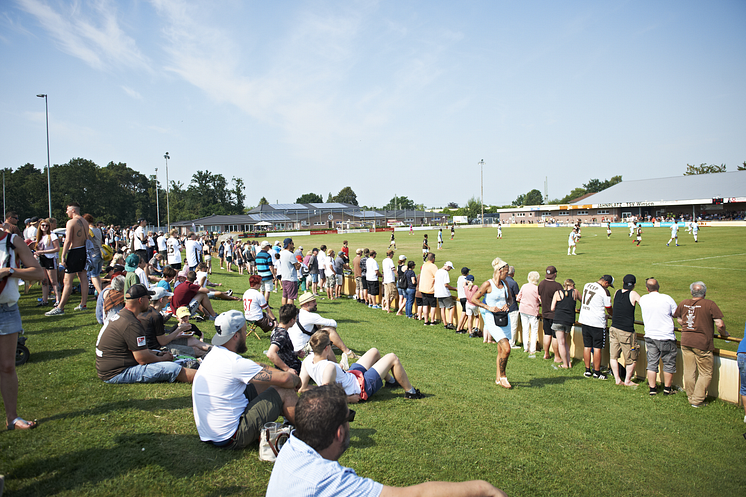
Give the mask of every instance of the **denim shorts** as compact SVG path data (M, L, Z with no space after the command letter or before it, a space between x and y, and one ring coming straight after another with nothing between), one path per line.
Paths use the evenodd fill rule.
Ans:
M176 363L170 362L157 362L144 365L139 365L128 368L121 373L104 382L114 384L146 383L167 382L174 382L181 371L182 367Z
M349 369L359 371L363 374L365 391L369 398L379 390L384 385L378 372L373 368L367 369L358 363L353 363Z
M741 382L740 391L740 395L746 396L746 354L740 352L737 356L737 360L740 376L740 384Z
M20 313L17 303L13 304L0 304L0 335L7 335L23 332Z
M90 259L90 263L88 264L87 269L88 276L93 277L99 277L102 271L102 260L101 256L92 256Z

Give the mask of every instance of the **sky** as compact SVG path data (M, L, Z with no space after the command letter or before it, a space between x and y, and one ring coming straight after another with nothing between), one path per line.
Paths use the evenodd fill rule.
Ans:
M244 179L247 206L255 206L263 195L272 203L292 203L304 193L333 194L350 185L361 205L381 207L398 194L433 208L480 197L480 161L484 160L484 202L488 205L508 204L521 194L547 185L549 199L561 198L592 178L634 180L682 175L688 164L725 164L730 172L746 160L746 1L434 1L357 1L7 0L0 3L0 125L1 167L15 169L29 162L42 169L47 161L44 100L36 94L48 94L51 163L60 165L80 156L101 166L118 161L165 182L165 152L169 152L169 179L188 185L197 170Z

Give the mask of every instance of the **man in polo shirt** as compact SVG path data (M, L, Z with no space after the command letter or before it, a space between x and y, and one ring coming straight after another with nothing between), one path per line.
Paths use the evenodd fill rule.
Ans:
M296 390L300 387L300 378L294 374L259 365L239 355L246 352L246 322L242 313L236 309L221 314L215 321L216 333L212 340L213 349L204 359L194 378L192 393L194 418L201 440L226 449L241 449L258 440L261 429L265 423L274 421L281 415L290 423L295 423Z
M706 407L707 390L711 381L714 361L713 355L714 347L713 338L716 327L721 337L731 336L726 332L722 313L716 303L705 298L707 289L702 280L690 284L691 299L687 299L681 302L675 311L674 316L681 327L681 345L684 367L684 379L686 392L691 407Z
M145 329L137 316L149 309L150 297L154 292L147 290L143 285L135 284L127 292L125 298L125 307L102 327L96 343L96 367L98 376L105 382L113 384L124 383L182 382L191 383L195 374L194 370L182 368L180 365L173 363L173 356L169 353L157 352L148 348Z
M291 304L297 299L298 289L298 279L297 272L301 265L293 254L294 248L294 244L292 238L285 238L283 242L283 249L280 253L280 260L279 273L281 277L282 293L282 297L281 301L282 305Z
M337 462L350 445L350 423L354 421L355 412L349 409L344 389L335 383L312 389L302 394L296 406L296 428L278 456L273 468L266 493L267 497L276 497L308 495L357 495L375 497L382 494L393 495L397 488L386 486L367 478L359 477L353 469L342 466ZM410 492L405 495L454 496L506 496L503 492L485 481L475 481L454 483L431 481L403 489Z
M264 293L265 300L269 302L270 293L274 290L274 281L276 278L276 274L272 260L274 252L270 252L270 245L269 241L265 240L260 243L260 250L257 254L255 259L258 275L262 277L261 284L259 290Z
M425 321L424 325L428 326L437 324L436 317L437 301L434 295L435 281L435 275L438 269L434 262L435 260L435 254L429 252L421 269L419 284L419 290L422 295L423 315Z
M586 284L583 290L581 308L578 321L582 326L582 333L584 345L584 359L586 371L583 376L602 380L606 380L608 376L600 371L601 365L601 352L605 344L606 312L612 316L611 298L608 291L609 287L613 288L613 277L609 275L604 275L596 282ZM593 371L591 374L591 352L593 356Z
M658 364L662 359L663 367L664 395L676 394L672 387L673 375L677 372L676 361L678 351L672 318L677 306L676 302L668 295L659 293L660 284L653 278L647 278L646 285L648 293L639 299L644 325L647 360L647 375L649 386L649 394L652 396L657 394L657 388L656 381L658 373Z

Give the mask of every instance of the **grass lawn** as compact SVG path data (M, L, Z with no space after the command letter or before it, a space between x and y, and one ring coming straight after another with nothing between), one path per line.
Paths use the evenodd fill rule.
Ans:
M690 409L685 394L649 397L644 383L638 390L582 377L582 364L568 371L554 370L551 361L532 360L515 350L507 367L513 391L494 386L496 346L379 311L347 299L318 302L321 315L338 320L340 333L348 346L361 353L372 347L399 355L412 381L427 397L421 400L405 401L402 390L383 389L368 402L357 405L351 446L339 463L388 485L407 485L429 480L485 479L513 495L740 495L746 487L746 478L737 470L746 464L743 409L717 400L705 409ZM96 377L93 348L99 329L92 312L74 313L77 295L63 317L48 318L35 305L41 289L37 286L19 302L32 360L19 369L19 414L42 423L35 431L0 434L0 474L5 474L7 495L263 495L273 465L258 461L256 446L240 452L223 451L199 442L192 414L190 386L181 384L137 385L105 385ZM742 301L746 292L746 254L743 228L703 228L697 244L681 229L680 247L666 247L668 229L646 229L641 247L635 247L622 228L606 239L605 229L584 228L577 257L566 256L568 228L504 228L502 240L495 240L496 229L457 229L454 242L444 229L445 247L437 252L436 264L453 261L452 285L461 266L468 266L479 283L491 275L490 260L498 255L517 268L516 281L522 286L529 271L556 265L559 279L573 278L579 287L608 273L620 282L627 272L638 276L638 293L645 294L643 278L654 276L677 302L688 296L688 284L701 279L708 285L708 295L724 311L727 330L736 336L743 337ZM323 243L336 251L347 238L352 254L357 247L375 248L383 258L390 236L386 233L297 237L306 250ZM422 232L397 232L398 252L420 261ZM240 294L248 287L248 277L221 271L216 266L212 279ZM268 335L259 340L249 337L247 357L266 363ZM235 303L218 301L215 306L219 312L238 307ZM735 344L716 340L717 347L735 350ZM273 293L271 306L279 307L279 296ZM209 322L198 326L212 336ZM428 231L434 247L436 230Z

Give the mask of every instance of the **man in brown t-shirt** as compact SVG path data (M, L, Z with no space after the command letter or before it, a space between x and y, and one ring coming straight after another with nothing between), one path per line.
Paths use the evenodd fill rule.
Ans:
M714 330L716 326L721 337L730 336L725 330L722 313L714 302L704 298L706 294L706 286L702 281L691 283L690 288L692 299L686 299L680 303L674 314L682 330L680 341L684 366L684 375L685 387L689 402L692 407L702 407L707 405L705 401L712 374L714 361L713 356L714 347L713 340Z
M554 362L561 363L558 347L558 343L554 332L552 326L555 313L551 309L551 305L555 292L564 290L562 285L556 281L557 271L556 267L552 266L547 266L545 273L545 279L541 281L538 287L542 310L542 316L544 337L543 342L544 358L548 360L550 345L554 353ZM569 337L568 343L573 339ZM522 345L526 348L526 344Z

